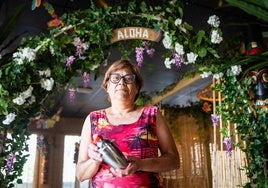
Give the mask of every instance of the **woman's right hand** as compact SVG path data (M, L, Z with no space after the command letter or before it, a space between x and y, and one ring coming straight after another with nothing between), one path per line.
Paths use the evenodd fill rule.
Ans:
M102 162L103 158L102 160L102 156L101 154L98 150L98 146L96 144L92 143L90 143L88 149L88 155L90 159L92 159L96 161Z

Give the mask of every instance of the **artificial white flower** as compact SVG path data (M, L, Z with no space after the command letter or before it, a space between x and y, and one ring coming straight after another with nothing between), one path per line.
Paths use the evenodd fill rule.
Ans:
M175 50L178 55L183 55L184 53L184 49L183 45L182 45L178 43L176 43L175 46Z
M13 56L15 63L16 61L18 65L22 65L24 62L22 58L20 57L20 53L19 52L15 52L14 54L13 52Z
M12 100L13 102L14 103L18 105L23 105L25 102L25 98L20 95L20 96Z
M93 65L91 65L91 70L94 70L98 68L100 66L97 64Z
M188 32L186 28L181 25L179 26L178 26L180 30L181 31L185 33L187 33Z
M210 72L204 72L201 74L200 75L201 78L206 78L210 76L211 74L212 76L212 72L208 71Z
M31 87L30 85L29 88L25 91L20 94L17 98L13 99L13 103L20 105L23 105L25 102L27 98L31 97L33 89L32 85Z
M191 64L195 63L196 59L197 59L198 55L192 52L186 54L187 58L187 62L186 60L185 64Z
M29 100L29 104L32 104L36 102L36 98L33 94Z
M24 63L23 59L16 59L18 65L20 65L24 64Z
M217 30L212 30L211 33L211 42L214 44L218 44L224 39L222 37Z
M164 37L162 41L163 44L166 49L172 49L172 42L170 38L171 37L169 37L167 32L165 32L164 35Z
M6 119L3 121L2 122L3 124L8 125L15 120L16 114L12 113L8 113L10 114L6 115Z
M56 55L55 54L55 51L53 47L50 45L49 48L49 50L52 56Z
M174 59L166 58L164 62L164 63L166 67L166 68L171 69L171 65L175 63L175 60Z
M213 78L218 79L223 77L223 73L216 73L218 74L213 74Z
M27 47L21 50L22 54L22 55L24 58L25 59L29 61L33 61L36 57L36 53L35 50Z
M36 54L35 50L27 47L25 48L24 48L13 54L14 61L18 62L17 63L17 64L22 65L24 62L24 60L30 61L29 62L34 60L36 58Z
M44 71L38 71L39 75L39 76L43 76L44 75Z
M231 75L235 75L233 76L239 75L242 71L241 65L234 65L236 66L232 66L231 69Z
M210 16L207 22L208 24L214 27L219 27L220 23L219 17L215 15L211 15L213 16Z
M44 74L46 77L50 77L51 75L51 71L48 67L44 72Z
M20 52L14 52L13 54L13 58L19 58L20 56Z
M174 23L175 23L175 26L178 26L182 24L182 20L179 18L177 18Z
M73 44L76 46L80 45L81 43L82 45L82 42L80 38L79 37L75 37L77 38L74 38Z
M84 50L87 50L89 47L89 42L85 42L87 43L83 43L82 46Z
M41 87L48 91L52 90L54 83L54 79L52 78L48 79L41 79L40 83L41 81Z
M241 72L239 66L235 65L236 66L230 66L232 67L228 69L227 72L227 76L235 76L239 74ZM233 81L235 81L234 79Z
M48 67L45 71L39 71L39 75L41 76L50 77L51 75L51 71Z
M24 99L25 99L29 98L32 94L33 88L32 86L28 86L30 87L25 91L20 94Z

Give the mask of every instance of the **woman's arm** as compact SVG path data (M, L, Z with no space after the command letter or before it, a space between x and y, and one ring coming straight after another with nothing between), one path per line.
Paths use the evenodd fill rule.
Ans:
M132 156L127 156L128 161L129 159L129 164L126 169L118 169L114 170L114 173L118 176L123 176L130 175L138 171L158 172L162 172L177 169L180 167L180 159L178 151L174 140L169 127L167 123L162 115L160 111L158 111L157 114L156 118L156 122L157 126L156 125L157 136L159 140L159 147L161 154L159 157L153 158L140 159L136 157Z
M79 150L78 160L76 168L76 176L79 181L83 181L89 179L90 179L95 175L98 170L102 160L100 153L98 152L98 148L95 144L91 143L92 138L91 137L91 127L90 116L88 115L83 125Z
M180 160L178 151L174 140L169 127L166 121L162 115L160 111L157 112L156 120L156 124L157 136L159 140L159 147L161 154L162 155L157 158L153 158L143 159L140 161L139 168L138 170L144 171L148 171L159 172L172 170L177 169L180 167Z

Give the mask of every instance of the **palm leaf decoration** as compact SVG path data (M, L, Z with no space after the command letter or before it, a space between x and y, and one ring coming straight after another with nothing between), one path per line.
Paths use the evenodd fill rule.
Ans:
M252 15L265 22L268 22L268 1L266 0L225 0L228 4L234 7L236 7L251 15Z

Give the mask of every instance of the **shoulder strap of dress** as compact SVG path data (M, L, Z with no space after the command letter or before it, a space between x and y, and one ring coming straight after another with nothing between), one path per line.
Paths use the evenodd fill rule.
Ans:
M144 113L148 115L156 115L158 110L158 107L156 106L145 106L143 112Z
M94 118L101 118L105 117L105 111L103 110L99 110L95 111L90 112L90 114L89 114L91 119Z

